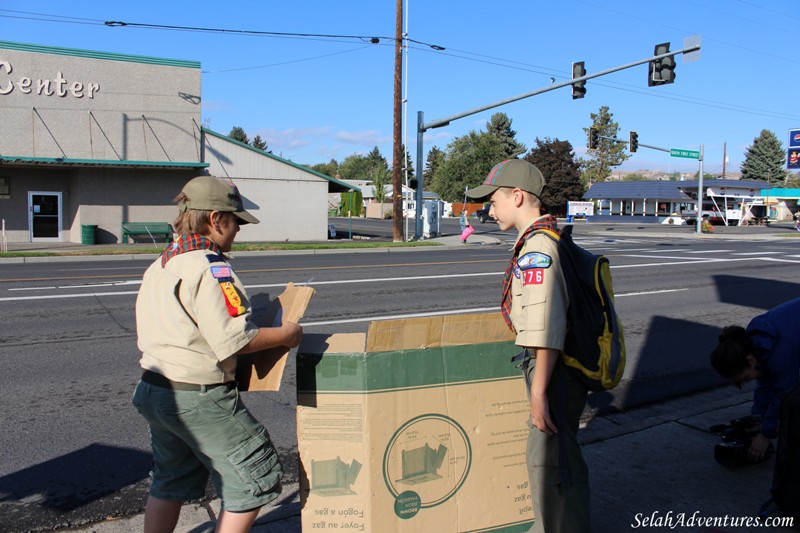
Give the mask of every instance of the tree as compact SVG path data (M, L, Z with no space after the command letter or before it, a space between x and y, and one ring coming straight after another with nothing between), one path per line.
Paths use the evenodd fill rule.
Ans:
M423 176L424 184L430 188L434 174L444 160L445 153L434 145L428 153L425 168L423 172Z
M407 169L407 176L409 180L414 179L414 168L412 159L407 149L404 144L401 146L401 150L405 155L406 160L405 163L405 169ZM403 173L403 169L401 169L401 181L405 179L405 175Z
M584 193L584 187L581 182L580 164L575 158L575 154L571 143L556 139L552 140L547 138L541 141L538 137L535 141L536 146L526 155L524 159L535 165L543 174L546 184L542 192L541 201L551 214L562 215L566 214L567 201L581 200Z
M228 136L233 139L246 144L249 144L249 139L243 128L238 126L234 126L231 130Z
M745 152L745 159L741 166L742 180L749 180L766 181L773 185L783 185L790 174L785 167L786 157L786 152L777 136L769 130L764 129Z
M339 172L343 179L371 181L375 192L375 197L376 201L383 202L386 197L386 186L389 182L391 176L387 162L376 146L367 156L356 154L346 157L339 167Z
M600 138L597 149L588 151L586 159L581 159L580 163L584 171L583 179L585 183L601 182L606 180L611 174L613 168L620 165L631 156L625 152L626 144ZM620 126L612 119L613 115L609 110L608 106L602 106L597 113L590 114L593 123L591 127L596 128L601 137L617 138ZM584 128L588 141L589 128Z
M269 152L267 142L263 140L260 136L261 135L256 135L253 139L251 143L252 146L260 150Z
M327 163L321 163L310 166L306 165L313 170L333 178L335 178L339 172L339 164L336 159L332 159Z
M499 112L491 116L490 120L486 125L487 132L497 137L503 143L505 159L515 158L524 153L527 149L524 145L518 142L515 137L517 132L511 128L512 120L506 114Z
M680 181L681 177L681 174L678 172L673 172L669 174L669 181Z
M367 159L369 163L368 170L373 186L376 201L383 204L386 200L387 192L386 185L391 182L391 173L386 159L381 153L376 145L368 155Z
M472 131L466 135L455 139L448 145L442 163L437 167L430 183L432 190L439 194L443 200L452 202L464 200L465 188L472 188L482 183L494 165L507 158L503 141L494 134Z
M785 184L786 188L800 188L800 173L791 173L787 178Z

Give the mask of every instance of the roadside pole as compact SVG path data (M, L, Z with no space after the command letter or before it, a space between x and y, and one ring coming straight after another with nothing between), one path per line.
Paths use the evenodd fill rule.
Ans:
M698 195L698 202L696 212L696 232L698 235L702 233L702 228L701 224L702 220L703 190L703 183L704 145L701 143L699 152Z

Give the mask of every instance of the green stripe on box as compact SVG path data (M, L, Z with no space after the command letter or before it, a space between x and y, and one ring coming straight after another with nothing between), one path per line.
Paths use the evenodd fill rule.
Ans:
M522 373L510 360L520 349L511 342L370 353L332 354L312 354L298 353L297 366L297 393L324 393L373 392L485 381L495 381L519 377Z

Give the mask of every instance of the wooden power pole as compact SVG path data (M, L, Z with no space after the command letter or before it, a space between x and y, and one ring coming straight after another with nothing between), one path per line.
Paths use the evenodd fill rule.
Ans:
M402 167L405 163L405 154L401 154L402 136L402 93L401 89L402 83L402 46L403 42L402 29L403 15L402 0L396 0L396 31L394 77L394 110L393 133L393 167L392 172L393 206L393 242L400 242L404 240L403 233L403 194L401 174Z

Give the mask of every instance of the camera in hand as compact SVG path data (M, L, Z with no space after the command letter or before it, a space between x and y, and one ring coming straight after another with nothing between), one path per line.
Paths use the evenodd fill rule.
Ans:
M755 416L747 416L732 420L729 424L721 424L710 427L710 431L720 436L722 442L716 445L714 451L714 457L717 462L728 468L734 468L745 465L758 463L769 458L774 451L771 442L762 460L751 460L747 454L751 441L758 435L760 418Z

